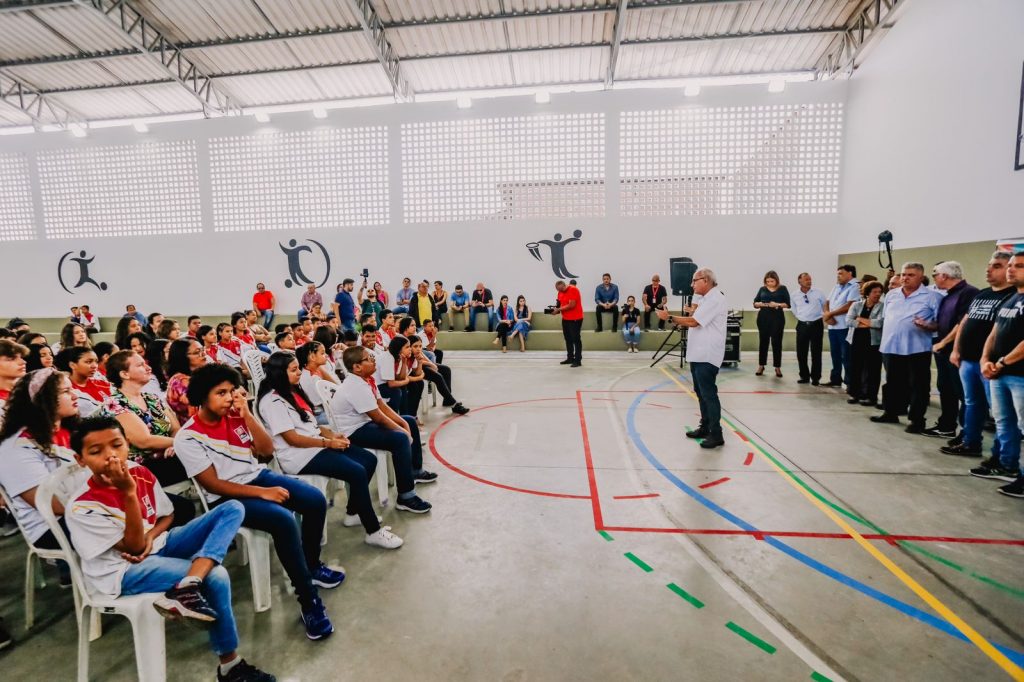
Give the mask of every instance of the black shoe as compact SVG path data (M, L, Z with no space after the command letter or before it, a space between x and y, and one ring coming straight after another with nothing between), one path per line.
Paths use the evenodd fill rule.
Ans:
M972 457L979 457L983 455L981 446L970 446L962 443L960 444L941 447L940 452L949 455Z
M1012 483L998 488L998 493L1013 497L1024 499L1024 475L1017 477Z
M227 674L222 674L218 666L217 679L218 682L276 682L276 677L253 666L242 659L240 662L233 666Z
M433 506L429 503L416 496L413 497L405 499L399 499L395 505L398 510L406 511L418 514L424 514L429 512Z
M885 410L885 407L883 403L880 402L875 404L875 408L878 410Z
M472 327L468 326L466 327L465 327L464 331L468 332L472 332L476 330Z
M686 437L694 439L701 439L705 438L709 435L706 429L700 427L696 429L685 433Z
M13 643L13 639L2 618L0 618L0 650L7 648Z
M920 433L922 435L947 439L955 438L956 434L956 429L948 430L943 430L937 425L930 428L925 429Z
M884 413L880 415L876 415L869 417L870 421L877 423L884 423L899 424L900 422L898 417L890 415Z
M859 404L860 402L859 398L854 397L850 397L847 401L848 404Z
M458 403L454 399L452 400L445 400L442 402L442 406L445 407L452 407Z
M582 366L582 363L579 361L575 361L570 364L570 367L577 368Z
M811 385L814 386L818 386L820 385L820 381L816 379L812 379L811 381Z
M839 388L843 386L842 382L837 382L829 381L828 383L822 384L823 386L831 388Z
M563 365L569 365L573 363L573 360L569 359L565 359L558 364Z
M468 413L471 410L460 403L456 403L456 404L452 406L452 412L458 415L463 415Z
M1003 468L1000 464L998 458L992 457L979 466L970 470L970 475L976 477L986 479L1013 482L1018 479L1018 472Z
M190 624L208 627L218 619L218 614L209 604L202 593L200 585L193 584L180 588L175 587L169 590L161 597L154 601L154 608L165 618L172 620L184 620Z
M957 436L947 441L947 445L951 447L959 445L963 443L963 432L961 431Z
M810 383L810 379L806 378L801 378L795 383L800 384L806 384Z
M709 436L702 440L699 444L700 447L706 449L711 449L724 446L725 442L722 436Z
M926 431L924 423L911 423L906 427L905 432L912 434L922 434Z
M414 481L417 483L432 483L436 481L438 477L437 473L426 471L427 470L422 470L414 474Z
M871 399L863 399L859 401L859 404L863 406L871 407L875 405L875 400Z
M983 430L990 433L995 433L996 429L995 421L991 418L987 418L983 426Z

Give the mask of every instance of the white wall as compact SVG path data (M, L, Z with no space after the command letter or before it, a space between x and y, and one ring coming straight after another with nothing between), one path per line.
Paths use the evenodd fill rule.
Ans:
M1024 3L1019 0L911 0L894 27L874 48L850 82L846 136L842 218L843 226L838 252L871 251L875 246L874 236L885 228L894 231L897 247L916 247L1018 236L1024 229L1024 171L1013 171L1014 152L1024 47Z
M40 317L65 315L69 305L88 302L100 316L119 315L129 301L145 312L223 314L248 305L256 280L263 280L282 302L278 310L296 308L300 292L282 285L289 272L278 244L293 240L317 239L330 250L333 269L324 293L333 292L335 284L365 267L393 293L404 276L444 280L449 289L458 281L469 289L480 279L497 295L523 293L538 307L554 298L551 265L533 260L524 243L582 229L583 240L567 249L568 265L580 278L586 301L605 269L612 272L624 296L637 294L655 271L668 283L667 258L687 255L715 270L732 306L748 307L766 269L776 269L792 288L797 273L808 269L824 287L833 279L839 214L625 218L618 215L617 183L608 183L609 215L602 218L410 225L400 222L400 169L391 168L391 224L319 230L290 230L215 234L210 224L209 187L201 185L204 225L202 234L82 239L44 239L41 225L36 240L0 244L0 316ZM285 130L307 130L319 125L342 126L380 124L396 126L404 122L529 113L599 111L607 114L609 170L616 170L618 111L641 109L804 102L845 102L846 83L792 83L783 94L769 94L764 86L705 89L698 98L686 98L678 91L659 90L557 95L549 105L538 105L530 98L480 100L468 111L458 111L452 102L333 110L325 121L315 121L309 113L275 115L269 127ZM144 139L205 141L208 137L255 132L266 127L249 117L156 125L144 136L125 128L94 130L81 141L62 133L0 137L0 150L33 154L45 149L93 145L132 144ZM74 296L63 291L56 280L57 262L64 253L83 249L95 256L93 276L109 285L104 293L87 286ZM209 177L207 155L200 151L200 179ZM36 216L41 221L42 211L36 198Z

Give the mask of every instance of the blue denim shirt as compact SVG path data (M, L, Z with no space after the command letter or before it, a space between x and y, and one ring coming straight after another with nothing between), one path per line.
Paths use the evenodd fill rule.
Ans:
M450 297L451 304L458 306L465 306L470 298L468 294L465 290L460 294L453 292Z
M619 299L619 290L617 285L613 283L606 289L603 283L597 286L595 293L595 303L617 303Z
M921 329L913 321L915 317L935 323L942 296L922 285L916 291L905 297L902 287L888 292L884 301L884 314L880 352L897 355L909 355L918 353L931 352L933 343L933 332Z

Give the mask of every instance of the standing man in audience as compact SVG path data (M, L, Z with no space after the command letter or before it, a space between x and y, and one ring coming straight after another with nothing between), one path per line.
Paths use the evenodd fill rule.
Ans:
M685 433L688 438L701 439L700 447L707 449L716 448L725 444L720 422L721 410L716 381L720 367L724 359L728 310L726 299L718 287L715 275L710 269L701 268L693 275L692 284L695 295L693 304L683 309L686 316L673 316L663 309L656 311L660 320L688 328L686 358L689 363L695 393L698 399L701 418L697 429Z
M612 279L610 273L605 273L602 277L602 284L598 285L595 292L596 313L596 332L603 332L603 314L610 314L612 323L611 328L612 333L617 333L619 290L617 285L612 283Z
M903 288L891 291L885 296L882 338L880 347L886 372L888 387L883 396L884 410L882 414L870 417L872 421L882 423L899 423L899 416L909 406L908 417L910 422L905 431L909 433L922 433L925 429L925 415L928 407L931 375L932 336L936 329L940 295L923 285L924 267L921 263L909 262L902 266Z
M1016 291L1007 280L1007 265L1010 259L1010 253L998 251L992 254L986 269L986 278L989 288L983 289L975 297L957 329L949 361L958 368L964 395L964 412L962 433L939 450L945 454L975 457L982 455L983 428L991 402L989 381L981 374L981 357L985 342L992 330L998 309ZM991 452L994 458L987 463L999 464L999 449L997 438Z
M341 327L346 330L355 331L356 321L356 309L355 302L352 296L352 292L354 288L354 280L351 278L345 278L342 283L341 290L338 292L332 305L333 313L339 322Z
M470 300L469 321L466 331L475 331L476 326L475 321L477 314L484 312L487 316L488 332L494 332L494 319L493 309L494 305L492 292L484 286L483 282L478 282Z
M978 293L978 289L965 281L961 264L955 260L938 263L933 269L932 279L938 289L946 292L939 305L936 341L933 346L936 368L936 383L940 396L941 412L937 422L933 427L925 430L923 435L950 439L956 436L957 426L963 424L964 394L958 368L951 361L951 355L959 326L972 302Z
M652 277L651 283L645 287L642 293L643 317L643 323L644 331L649 331L650 327L651 313L667 301L667 290L660 285L660 275L656 274ZM662 330L665 328L665 318L658 314L659 319L658 328Z
M272 292L267 290L264 283L259 282L256 287L256 292L253 297L253 308L258 316L262 316L262 326L267 329L271 329L274 317L275 317L276 299Z
M433 320L436 314L436 308L434 300L428 291L428 283L424 281L418 284L417 291L413 296L409 305L409 315L415 320L417 328L422 328L426 321Z
M298 316L300 320L308 317L314 305L318 304L322 307L323 303L321 294L317 290L315 284L310 283L301 298Z
M566 285L564 281L558 280L555 285L557 292L557 304L553 312L562 316L562 329L568 357L559 364L580 367L582 363L582 344L581 333L584 314L583 310L581 293L575 285Z
M829 383L825 386L840 387L849 383L850 361L850 349L847 340L847 327L846 314L851 305L859 299L859 283L856 278L856 267L845 263L837 269L837 283L833 288L825 304L823 318L824 324L828 325L828 333L832 366Z
M449 331L453 331L456 325L456 314L461 314L465 319L465 327L469 327L470 323L469 300L469 296L464 290L462 284L457 284L450 298L449 317Z
M396 294L396 305L391 311L397 314L409 312L409 306L415 292L411 287L411 278L405 277L402 282L403 286Z
M126 314L122 317L128 317L136 319L143 328L147 323L147 317L138 311L135 305L129 304L126 307Z
M799 291L791 296L792 308L797 321L796 330L797 357L799 368L799 378L797 383L804 384L810 383L815 386L819 385L822 371L822 353L824 328L823 317L826 300L823 292L813 287L812 276L805 272L798 276ZM808 350L811 356L810 367L808 365Z

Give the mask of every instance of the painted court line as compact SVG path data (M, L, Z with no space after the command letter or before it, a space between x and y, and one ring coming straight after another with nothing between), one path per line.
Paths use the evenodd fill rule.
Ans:
M965 637L1015 680L1024 681L1024 670L1013 662L965 621L863 537L843 519L785 473L782 468L770 458L766 458L774 468L816 507L845 532L849 535L866 551ZM690 392L691 397L695 397L679 379L662 367L663 372L682 389Z
M696 608L699 609L703 608L705 604L695 597L684 590L684 589L673 583L669 583L666 587Z
M749 466L752 464L754 457L754 453L752 452L748 452L745 461L743 462L744 466Z
M598 532L605 540L610 542L614 540L614 539L611 535L606 532L602 530L603 531L598 531Z
M623 555L633 563L646 572L649 573L653 571L653 568L647 564L630 552L628 552Z
M701 489L705 489L722 484L731 480L730 477L722 477L722 478L697 486Z
M769 654L774 654L778 649L740 626L731 621L726 624L726 627L747 641L761 649Z
M646 494L629 495L619 496L613 496L613 499L620 500L645 499L660 497L660 493L648 493Z

